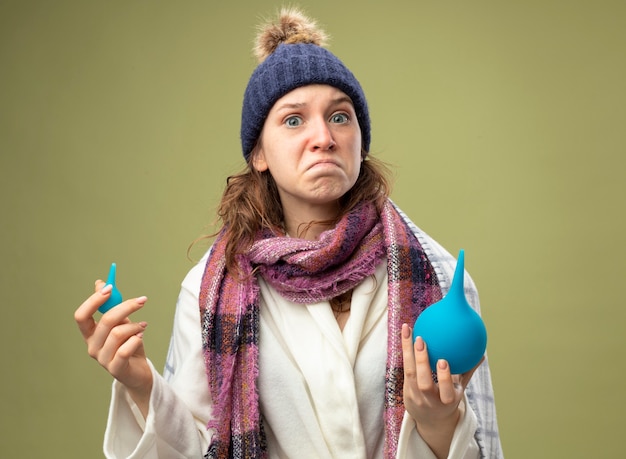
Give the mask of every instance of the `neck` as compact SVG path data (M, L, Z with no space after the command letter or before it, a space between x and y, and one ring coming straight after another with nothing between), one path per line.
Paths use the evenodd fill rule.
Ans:
M317 240L323 231L334 228L334 224L326 223L317 223L316 221L300 222L289 222L286 218L285 225L285 231L289 236L308 240Z
M338 213L338 205L331 206L301 208L291 212L284 208L285 230L290 236L309 240L314 240L318 239L321 233L335 226Z

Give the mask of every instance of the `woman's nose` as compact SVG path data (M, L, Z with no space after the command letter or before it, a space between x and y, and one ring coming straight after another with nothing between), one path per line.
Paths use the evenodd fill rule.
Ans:
M318 120L313 124L312 129L311 140L312 150L317 151L321 150L324 151L328 151L333 150L336 144L331 131L328 125L325 120Z

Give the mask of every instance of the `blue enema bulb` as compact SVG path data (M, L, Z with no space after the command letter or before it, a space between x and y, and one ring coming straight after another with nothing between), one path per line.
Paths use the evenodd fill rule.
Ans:
M475 367L483 357L486 349L487 339L486 329L483 320L467 301L464 291L464 251L460 250L451 287L445 297L428 307L418 317L413 328L413 341L420 335L427 347L431 369L435 372L438 359L444 359L449 363L451 374L463 374Z
M104 313L115 306L119 304L123 301L122 296L120 292L117 288L115 283L116 275L116 263L112 263L109 271L108 278L105 285L112 285L112 290L109 299L102 305L98 309L99 312Z

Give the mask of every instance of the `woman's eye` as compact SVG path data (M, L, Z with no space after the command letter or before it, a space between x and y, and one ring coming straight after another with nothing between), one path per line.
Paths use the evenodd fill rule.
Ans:
M285 121L285 125L288 127L296 127L301 125L302 123L302 119L298 116L289 116Z
M349 118L347 114L343 113L337 113L332 115L330 120L332 123L343 124L348 122Z

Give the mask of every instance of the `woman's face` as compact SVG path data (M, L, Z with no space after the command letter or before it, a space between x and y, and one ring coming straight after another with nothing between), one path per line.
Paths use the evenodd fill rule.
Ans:
M296 89L288 93L276 102L267 116L253 160L253 166L260 171L269 170L277 185L285 215L297 213L303 221L323 217L332 218L339 198L352 188L358 178L361 162L361 133L352 102L344 92L327 85L308 85Z

